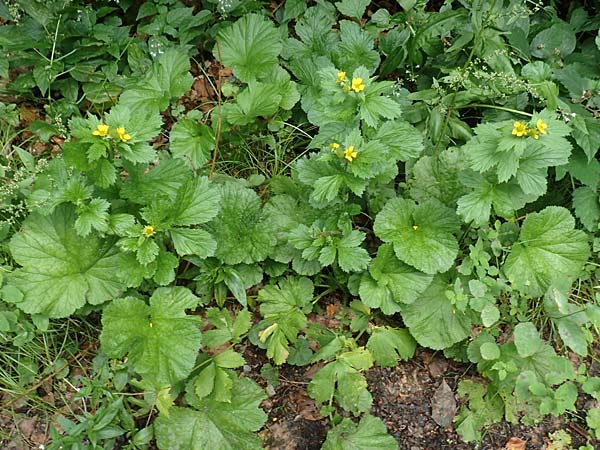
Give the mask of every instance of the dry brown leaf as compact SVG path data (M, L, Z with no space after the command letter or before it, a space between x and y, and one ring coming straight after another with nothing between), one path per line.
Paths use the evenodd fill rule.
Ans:
M505 450L525 450L526 448L526 441L516 437L511 437L507 442L505 445Z

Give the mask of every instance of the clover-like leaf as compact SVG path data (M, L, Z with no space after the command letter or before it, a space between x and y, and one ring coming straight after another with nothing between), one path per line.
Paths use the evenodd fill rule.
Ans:
M258 298L261 304L260 310L264 319L259 326L264 329L259 333L259 339L267 344L267 356L273 359L277 365L285 362L289 354L289 343L296 343L299 330L305 327L307 323L305 314L312 309L312 303L314 286L310 279L303 277L291 277L281 281L278 286L267 286L260 291Z
M579 230L574 230L575 221L567 209L556 206L550 206L538 213L531 213L524 222L518 240L513 246L511 252L505 262L503 268L508 278L518 290L537 296L542 295L545 291L554 281L565 280L574 280L589 257L589 247L585 233Z
M384 422L379 418L369 415L365 415L358 424L354 423L351 419L345 418L328 432L326 440L322 447L322 450L394 450L398 449L398 444L394 438L388 434Z
M199 299L186 288L179 287L157 289L150 299L150 305L138 298L129 297L117 299L105 308L102 318L102 331L100 339L103 350L111 357L120 358L127 354L131 364L137 372L158 383L173 384L182 380L190 374L194 366L201 341L199 326L202 320L197 316L186 315L185 310L197 306Z
M62 205L55 209L53 213L45 216L35 212L26 219L21 230L10 241L9 248L14 259L22 267L12 272L8 278L8 284L18 288L23 295L18 304L19 308L28 313L44 315L55 318L68 316L87 303L96 305L117 297L125 287L117 278L119 254L112 241L90 235L84 241L75 231L76 214L72 206Z
M404 262L426 273L431 274L447 271L451 267L458 252L458 243L453 233L458 232L460 224L455 212L435 200L429 200L418 205L413 201L401 198L394 198L386 204L376 218L374 228L375 234L385 242L392 243L397 257Z
M319 403L327 403L334 397L342 408L355 414L368 411L372 403L372 397L367 388L367 380L360 371L369 369L373 363L373 359L369 351L361 347L353 351L342 353L337 360L326 365L317 372L309 384L308 389L309 395Z
M367 343L367 348L373 356L374 360L382 367L392 367L396 365L400 359L407 360L413 357L416 347L416 342L406 329L399 329L388 327L374 327Z
M259 407L260 402L267 397L263 390L253 381L248 378L235 378L232 387L231 402L221 402L212 397L205 398L201 400L193 399L192 408L186 407L174 407L170 409L168 416L161 414L155 421L155 433L158 446L161 450L206 450L210 449L229 450L258 450L262 449L261 440L253 433L262 427L268 416Z

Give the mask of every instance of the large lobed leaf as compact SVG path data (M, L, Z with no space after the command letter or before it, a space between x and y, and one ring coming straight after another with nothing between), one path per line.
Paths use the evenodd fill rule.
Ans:
M201 341L199 326L201 319L197 316L190 316L185 313L186 309L196 307L199 299L184 287L158 288L150 299L149 305L143 300L131 297L117 299L105 308L102 319L103 328L100 338L103 350L111 357L118 358L128 354L130 363L137 372L160 384L173 384L182 380L190 374L194 366Z
M216 218L207 225L218 244L215 255L218 259L227 264L252 263L265 260L276 243L276 236L267 215L263 212L260 198L255 192L234 183L226 183L221 188L221 208Z
M168 416L161 414L155 422L155 433L158 447L163 450L258 450L262 448L260 439L253 433L262 427L268 416L259 408L259 403L267 397L262 389L254 382L247 378L237 378L233 381L231 402L220 402L211 397L200 400L191 401L193 408L175 407L171 408Z
M404 322L412 335L420 345L437 350L445 349L468 337L471 330L471 321L468 315L454 307L445 294L447 286L442 277L436 277L431 284L419 298L412 304L402 306L401 312Z
M433 274L447 271L452 265L458 253L458 243L453 233L458 232L460 225L456 213L435 200L429 200L418 205L413 201L401 198L394 198L388 202L377 216L374 225L374 232L385 242L392 242L397 258L427 274Z
M179 98L191 87L193 79L189 72L190 64L188 56L179 50L169 49L153 62L151 69L147 72L142 80L138 80L131 88L125 90L120 97L120 104L125 105L133 111L160 112L166 109L173 98Z
M278 62L278 57L282 47L280 36L275 26L267 19L257 14L246 14L231 26L223 30L218 34L217 41L213 54L227 66L232 68L235 76L243 82L247 82L267 76Z
M111 241L92 235L83 240L77 234L74 227L76 216L74 209L66 204L56 208L52 214L45 216L34 212L26 219L20 232L15 235L10 242L9 247L14 259L22 268L16 270L9 276L9 283L19 289L23 295L18 304L19 308L28 313L45 315L52 318L67 317L87 303L96 305L117 297L125 287L118 279L118 252Z
M538 213L531 213L524 222L518 240L514 245L503 267L506 275L516 288L533 296L541 296L554 281L565 280L573 280L578 275L589 256L590 252L589 247L585 233L579 230L574 230L575 222L569 211L564 208L556 206L550 206Z

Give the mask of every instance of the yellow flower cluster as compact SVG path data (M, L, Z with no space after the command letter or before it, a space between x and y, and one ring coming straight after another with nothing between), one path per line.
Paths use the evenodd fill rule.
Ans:
M355 150L355 146L351 145L347 147L343 151L340 151L340 144L336 142L329 144L329 148L340 157L344 158L350 162L357 158L358 154Z
M109 130L109 126L105 124L98 124L96 130L92 131L92 135L102 137L107 137ZM130 134L127 134L124 127L117 127L116 131L118 138L123 142L127 142L133 138Z
M529 128L525 122L515 121L513 125L512 135L519 137L523 137L530 136L537 140L540 134L547 134L548 124L543 121L542 119L538 119L535 128Z
M336 82L338 84L340 84L345 92L349 92L351 90L357 93L362 91L366 88L362 78L358 77L352 78L352 79L349 85L346 76L346 72L340 70L337 75Z

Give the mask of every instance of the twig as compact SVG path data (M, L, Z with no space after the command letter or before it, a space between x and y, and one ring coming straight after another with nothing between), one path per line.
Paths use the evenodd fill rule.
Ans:
M217 119L217 127L215 141L215 145L213 151L213 155L210 168L209 178L213 178L214 174L218 152L220 139L221 135L222 122L221 105L222 107L221 88L221 79L222 73L220 69L219 69L216 89L218 106ZM220 47L219 41L217 39L216 44L218 56L220 61L222 60L221 56Z

